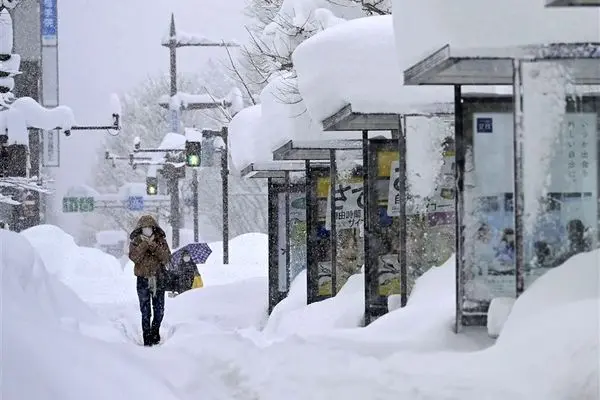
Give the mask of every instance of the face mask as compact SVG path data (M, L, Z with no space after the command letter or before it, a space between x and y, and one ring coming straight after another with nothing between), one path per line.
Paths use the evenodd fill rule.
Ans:
M190 257L188 256L184 256L183 259L185 262L189 262L190 261Z
M150 237L152 235L153 231L151 227L144 227L142 230L142 234L145 236Z

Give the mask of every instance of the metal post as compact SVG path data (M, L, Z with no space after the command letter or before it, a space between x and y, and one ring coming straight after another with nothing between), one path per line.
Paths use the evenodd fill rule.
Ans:
M364 292L365 300L364 325L370 324L371 320L370 306L371 296L371 285L369 271L367 267L370 259L370 233L371 231L369 195L369 159L368 136L368 130L362 130L362 152L363 166L362 170L363 180L363 203L364 207L363 230L364 234L363 241L364 277Z
M514 191L513 199L514 203L515 248L515 263L516 297L523 293L524 287L523 271L524 269L524 239L523 224L524 204L523 181L523 142L524 138L523 125L522 70L522 60L515 59L513 62L513 79L514 119L513 147Z
M291 264L290 255L291 243L290 232L291 234L290 225L290 191L291 187L290 182L289 172L285 171L284 175L284 179L285 217L285 246L286 262L285 266L286 276L286 289L289 293L291 282Z
M222 207L223 239L223 264L229 264L229 221L228 198L228 177L229 173L228 166L228 127L223 127L221 136L224 143L224 148L221 154L221 168L222 190Z
M456 293L455 302L456 313L455 324L455 332L459 334L462 324L463 275L464 255L464 184L465 162L465 154L466 150L464 141L463 118L462 89L460 85L455 85L454 90L455 120L455 130L454 134L455 142L455 168L454 172L455 188L455 258L456 278L455 287Z
M171 214L172 236L172 244L174 248L179 247L180 237L179 191L179 181L175 174L169 178L169 182L171 194ZM176 34L174 15L172 12L170 27L170 34L171 38L169 43L170 57L170 95L173 96L177 94L177 62L176 51L177 47ZM171 118L172 130L175 134L179 132L179 109L171 109Z
M331 206L329 211L330 215L330 235L331 257L331 279L332 291L331 293L332 297L336 295L337 291L337 239L336 216L335 188L337 183L336 177L337 173L336 154L335 150L330 149L330 196L331 200L330 202Z
M171 15L169 48L170 56L170 96L175 96L177 93L177 61L176 52L177 48L176 29L175 25L174 14ZM171 131L177 133L179 130L179 109L174 109L170 107L171 121ZM170 100L170 106L172 103Z
M193 228L194 242L199 243L199 191L198 176L198 172L196 168L194 168L193 171L192 183L193 205Z
M399 119L399 130L392 130L392 136L396 136L398 139L399 165L399 179L400 181L398 190L399 196L399 252L398 259L400 266L400 285L401 307L406 306L408 297L408 289L407 250L407 231L406 216L407 188L407 161L406 132L403 128L401 119Z
M179 192L179 181L175 175L175 168L171 165L166 175L168 182L168 189L171 197L170 208L172 232L172 248L178 248L180 243L180 233L179 229L180 223L180 214L179 209L180 205Z

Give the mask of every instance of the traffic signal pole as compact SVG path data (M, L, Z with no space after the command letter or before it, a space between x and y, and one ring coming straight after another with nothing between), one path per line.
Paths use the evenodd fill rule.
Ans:
M194 168L193 171L192 183L193 201L193 228L194 242L199 242L199 190L198 173L196 168Z
M168 186L171 197L171 213L172 239L172 247L175 248L179 247L180 239L180 221L179 180L174 176L168 178ZM170 58L170 95L172 99L177 93L177 59L176 55L177 45L174 15L172 13L169 32L171 39L169 44ZM180 117L178 108L173 107L173 101L170 101L170 107L171 121L172 125L171 130L175 133L179 133Z

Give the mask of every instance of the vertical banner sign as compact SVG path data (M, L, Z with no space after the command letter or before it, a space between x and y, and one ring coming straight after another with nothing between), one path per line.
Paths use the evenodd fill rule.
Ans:
M48 131L43 131L42 140L42 166L47 167L60 167L60 132L57 130L50 130Z
M41 50L41 97L40 102L42 106L50 108L59 106L59 81L58 58L58 17L57 0L41 0L40 4ZM59 135L57 131L42 131L43 144L42 165L46 167L58 167L60 163L59 140Z

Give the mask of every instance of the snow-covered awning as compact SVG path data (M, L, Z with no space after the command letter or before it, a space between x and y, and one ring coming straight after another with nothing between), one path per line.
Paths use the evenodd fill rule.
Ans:
M330 160L330 150L361 150L363 145L362 140L324 140L296 141L291 140L273 151L273 160L305 160L326 161Z
M546 0L546 7L600 7L600 0Z
M294 52L293 59L298 76L299 89L310 114L314 120L323 121L349 106L354 114L388 114L393 119L395 114L431 111L432 105L452 102L453 94L449 88L415 88L403 86L402 69L395 54L395 48L392 16L378 16L357 19L333 26L303 42Z
M598 41L598 22L600 18L600 9L585 8L553 9L544 8L544 0L461 0L459 8L455 2L444 0L393 0L396 54L403 69L415 64L426 56L448 44L453 48L510 47L530 44L593 42Z
M241 170L241 176L245 178L261 179L272 178L277 178L281 179L285 178L286 172L298 172L305 171L306 166L304 161L270 161L272 162L251 163Z
M495 48L457 49L447 45L405 71L404 75L405 85L513 85L514 60L518 59L530 61L549 61L553 63L563 65L573 82L580 85L600 85L600 43L575 43L569 44L562 43L534 46L519 46Z

